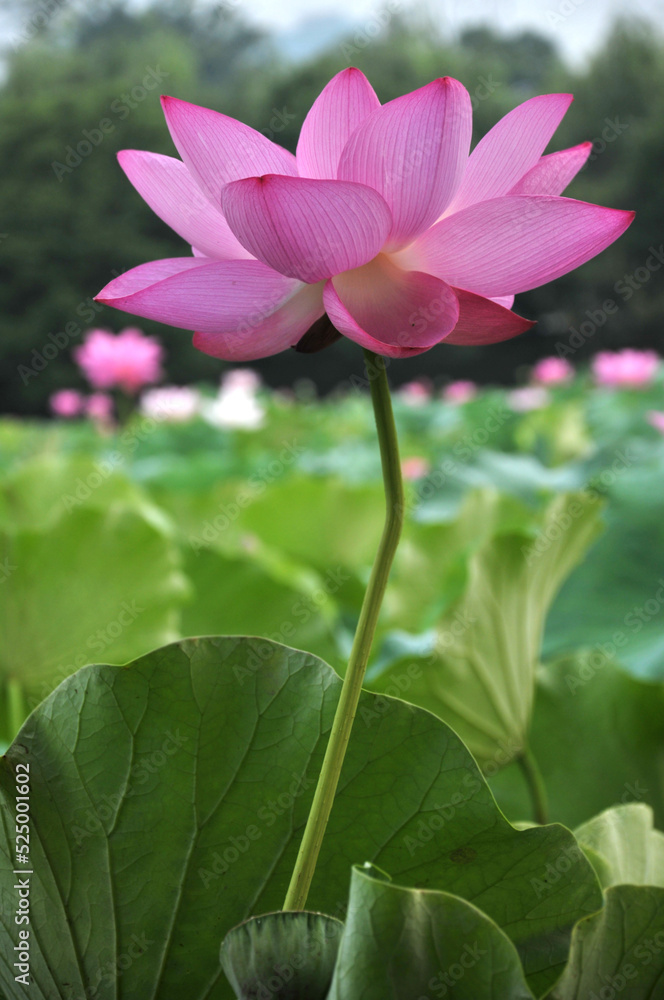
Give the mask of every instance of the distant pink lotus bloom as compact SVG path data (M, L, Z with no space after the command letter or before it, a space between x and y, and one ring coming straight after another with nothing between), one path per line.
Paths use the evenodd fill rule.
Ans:
M664 434L664 412L660 411L649 411L647 414L647 420L652 426L662 434Z
M49 402L50 407L53 414L58 417L70 419L80 415L84 411L85 400L82 394L76 390L68 389L64 389L56 392L51 395Z
M156 381L162 376L161 365L164 349L157 339L144 335L140 329L128 327L116 335L104 329L94 329L89 331L83 344L74 350L74 357L91 385L97 389L119 388L131 395L144 386Z
M567 360L554 356L550 356L542 359L535 364L532 371L532 380L541 385L551 385L563 383L570 381L574 375L574 368Z
M108 425L113 422L114 406L113 398L107 393L98 392L90 395L86 401L85 408L86 414L96 422L102 425Z
M412 481L422 478L430 472L431 468L431 464L426 458L418 456L413 456L404 459L401 464L402 474L405 479Z
M543 408L549 403L551 398L549 392L544 388L540 386L524 386L510 391L507 396L507 402L510 408L516 412L527 412Z
M597 384L601 386L631 388L642 388L652 383L659 367L660 359L657 353L651 350L638 350L629 348L616 352L601 352L595 355L591 362L592 373Z
M431 386L428 380L418 379L406 383L399 388L398 394L402 401L409 406L416 407L422 406L429 402L432 396Z
M311 352L342 335L382 355L401 358L419 354L442 342L469 345L495 343L526 331L534 324L511 311L514 295L553 280L592 258L620 236L634 215L559 196L588 158L591 142L542 156L573 97L568 94L537 96L516 107L494 126L469 155L472 126L471 97L460 82L445 76L382 106L364 73L350 67L334 77L317 98L304 121L295 156L242 123L217 112L170 97L162 98L167 124L182 159L129 149L118 154L122 168L149 206L192 247L193 256L147 262L109 282L96 300L137 315L195 331L194 346L215 357L244 362L294 348Z
M458 380L448 384L443 390L442 397L445 402L461 404L465 403L475 398L477 394L477 385L473 381L467 380Z

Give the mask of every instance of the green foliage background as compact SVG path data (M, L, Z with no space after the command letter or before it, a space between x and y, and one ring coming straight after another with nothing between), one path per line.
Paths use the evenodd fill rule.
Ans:
M327 80L347 64L357 64L368 74L383 102L446 73L462 80L474 98L476 142L506 111L535 93L572 90L577 98L555 138L553 149L594 139L594 156L568 192L574 197L638 211L636 222L621 240L595 260L553 284L519 297L516 308L539 321L535 333L485 350L439 349L416 360L395 364L391 377L397 383L422 373L510 381L518 367L552 351L609 298L618 306L577 352L580 358L601 347L634 344L661 347L662 270L653 270L635 291L622 278L644 267L652 246L659 248L664 228L664 201L657 177L664 154L664 46L641 24L617 24L601 52L582 70L570 71L550 41L531 33L509 38L482 27L467 31L458 40L443 36L422 19L407 23L393 16L380 36L370 41L349 38L307 64L285 64L269 38L244 21L240 9L230 4L204 8L194 0L169 0L140 12L121 3L56 4L57 14L44 19L41 2L9 3L16 30L5 38L6 76L0 90L0 224L1 408L9 413L45 412L48 397L56 388L79 384L70 351L91 324L119 328L132 320L109 309L94 310L90 299L115 273L154 258L189 254L189 250L141 201L118 166L114 155L122 148L142 148L170 154L174 152L159 105L159 93L170 93L240 118L293 150L305 112ZM344 340L317 357L284 354L259 365L270 385L288 384L301 377L311 378L326 392L360 362L359 353ZM162 336L167 346L169 379L180 381L218 377L221 364L192 350L188 333L141 321L142 328ZM67 152L96 131L105 118L107 133L78 164ZM50 334L60 335L54 358L35 371Z

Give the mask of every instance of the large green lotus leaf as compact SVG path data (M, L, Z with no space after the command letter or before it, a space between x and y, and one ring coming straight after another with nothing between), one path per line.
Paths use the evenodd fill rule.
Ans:
M575 835L583 849L589 848L600 856L607 865L599 876L603 887L622 884L658 886L664 888L664 834L654 829L652 809L643 803L631 803L610 809L577 828Z
M557 400L554 405L526 413L515 429L515 440L522 451L532 454L541 454L548 465L556 466L584 457L593 450L593 442L589 436L585 418L583 400Z
M662 448L644 450L643 443L627 442L609 450L601 462L590 470L591 481L601 490L610 492L607 510L607 530L582 567L566 582L552 608L545 637L544 651L547 658L559 657L583 646L592 646L611 655L634 674L645 679L664 680L664 574L663 570L664 524L661 514Z
M34 1000L77 997L111 969L110 978L97 994L99 1000L124 997L176 998L225 1000L232 995L219 968L219 946L224 933L250 915L274 911L283 905L342 683L330 667L313 656L264 640L240 638L192 639L158 650L127 667L87 667L63 683L28 719L0 766L0 786L10 818L20 764L30 765L33 958ZM552 985L565 961L572 924L601 905L601 893L594 872L569 831L557 825L518 832L501 815L470 754L455 734L435 716L400 701L364 693L307 907L336 916L344 913L352 863L373 861L409 887L443 890L463 897L493 918L517 946L529 979L540 992ZM15 938L13 828L6 819L0 865L0 915L5 927L4 955ZM573 860L552 893L541 893L538 882L563 858ZM0 986L10 1000L25 994L0 965ZM119 981L112 973L122 955L133 959Z
M546 614L558 587L581 559L600 530L599 504L582 493L562 494L551 501L539 519L537 532L498 531L470 558L468 582L464 594L437 623L434 649L429 657L414 662L418 672L407 692L407 699L439 715L459 733L480 762L509 759L527 744L541 640ZM371 673L371 689L390 690L414 663L410 657L384 666L380 674Z
M351 486L335 479L315 479L293 476L270 485L239 514L238 523L242 530L255 534L264 542L307 564L312 564L324 571L338 566L363 567L372 563L383 526L384 499L381 486Z
M664 685L642 681L632 677L594 650L557 661L540 671L530 742L546 784L552 818L573 828L613 805L642 801L652 805L657 826L664 827ZM491 783L501 805L511 819L521 819L532 814L520 770L512 765L494 777Z
M647 886L617 885L606 890L603 911L581 921L574 930L569 963L561 979L550 995L550 1000L612 1000L621 996L628 1000L658 1000L663 996L664 970L664 888Z
M43 454L21 463L3 480L0 490L0 521L4 527L24 527L35 528L49 525L63 516L69 516L83 507L103 509L117 503L130 503L155 521L160 518L159 512L147 499L144 493L127 478L127 458L117 449L111 447L97 458L81 455Z
M182 491L174 492L157 491L155 495L159 503L174 516L191 547L212 546L229 550L242 544L247 537L255 536L264 544L308 565L315 565L324 571L337 566L364 567L372 563L382 530L384 501L381 485L350 486L337 479L314 479L290 474L285 465L280 474L277 463L271 474L267 468L242 480L226 481L204 495Z
M223 634L232 635L255 634L310 651L336 666L340 656L332 633L336 611L335 595L349 577L343 570L322 574L293 567L283 560L276 560L273 554L262 551L231 555L206 547L185 553L184 571L192 586L193 595L181 614L180 631L182 636Z
M104 443L96 427L89 421L66 422L20 419L3 416L0 420L0 468L11 474L15 468L27 461L48 455L64 454L74 450L78 453L92 454L100 451L100 442Z
M371 870L354 869L345 929L328 1000L384 1000L389 997L399 1000L413 1000L417 998L453 996L457 1000L533 1000L515 947L505 933L483 913L465 900L445 892L409 889L372 876Z
M23 688L30 704L35 705L63 679L94 658L120 663L177 637L178 612L186 590L177 547L162 519L129 504L117 503L102 509L83 505L60 517L47 527L35 530L26 528L0 532L0 561L9 569L0 591L0 676L16 680Z
M459 599L468 585L469 561L472 555L495 534L522 529L526 532L528 525L537 521L535 513L520 502L486 488L473 490L465 497L454 521L437 524L408 519L391 574L385 601L384 620L391 628L418 634L434 626L455 600Z
M243 480L227 480L205 492L153 490L154 499L176 522L185 547L195 553L213 548L225 554L240 557L249 549L267 552L313 570L324 579L344 577L342 585L335 589L335 600L348 616L347 624L352 635L364 594L367 576L377 548L383 521L384 497L380 485L347 485L339 479L306 479L294 475L277 459L274 468L268 463Z

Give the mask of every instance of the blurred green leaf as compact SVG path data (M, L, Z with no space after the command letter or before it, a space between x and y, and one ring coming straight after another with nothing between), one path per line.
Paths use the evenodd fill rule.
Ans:
M202 548L194 552L186 552L183 569L192 586L191 599L183 610L180 625L181 636L226 634L231 635L256 635L312 652L334 665L340 657L332 634L336 610L334 595L345 580L345 575L322 577L315 573L270 566L264 554L248 552L237 556L229 556L210 548Z
M648 450L635 441L616 442L589 470L592 484L608 495L606 532L582 567L567 581L553 607L547 625L544 649L546 658L556 657L582 646L594 646L599 655L612 656L636 675L646 679L664 679L664 630L661 623L664 610L664 577L662 557L664 550L664 521L661 515L661 488L664 472L664 445Z
M607 810L576 829L575 835L583 849L589 848L601 856L607 864L607 871L604 879L600 878L603 888L623 884L658 886L664 888L664 835L653 828L653 810L643 803L630 803Z
M20 464L4 478L0 490L0 520L5 527L41 528L84 507L105 510L118 503L124 503L143 510L148 518L167 524L166 520L154 504L150 504L144 492L137 488L126 475L126 458L118 451L110 448L106 454L102 452L97 459L81 454L69 455L63 452L42 454Z
M188 588L181 571L177 547L160 514L156 520L131 504L117 502L103 510L85 506L78 507L41 529L22 528L0 531L0 563L6 568L0 593L0 677L17 681L23 690L27 708L32 708L62 680L93 659L121 663L177 637L179 607Z
M459 733L476 757L482 762L509 761L527 745L543 627L548 609L559 586L583 557L601 528L597 501L581 493L561 495L553 499L541 515L522 515L520 531L494 517L495 529L469 559L467 584L460 598L437 620L432 653L426 658L400 659L371 673L371 688L378 691L393 687L411 669L412 679L403 696L440 716ZM475 533L481 541L492 522L492 505L500 511L500 498L486 496L484 512L467 505L464 515L470 523L454 525L461 538Z
M664 780L662 771L664 700L664 684L639 681L596 652L587 652L549 664L539 673L530 743L546 784L552 818L573 828L613 805L643 801L653 807L657 826L664 827ZM510 766L492 779L492 787L502 807L510 818L519 819L531 815L531 810L518 768Z

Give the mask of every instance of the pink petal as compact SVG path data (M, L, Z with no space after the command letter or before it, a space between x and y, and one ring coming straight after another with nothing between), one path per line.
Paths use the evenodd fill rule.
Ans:
M391 225L390 212L380 195L367 186L348 182L268 175L237 181L225 187L222 196L223 210L231 229L249 251L280 273L311 283L359 266L376 256L383 244Z
M507 295L501 296L492 297L491 300L508 309L511 309L514 302L515 295Z
M428 228L441 214L454 195L465 169L471 136L472 114L469 94L458 81L445 77L394 100L371 113L350 137L341 155L338 178L368 184L383 195L392 212L394 223L386 249L391 250L403 246Z
M129 180L154 212L179 235L189 243L195 245L199 253L210 258L223 259L247 258L252 256L239 242L229 228L221 212L220 204L216 209L212 206L192 177L184 163L174 158L154 153L135 150L124 150L118 153L118 159Z
M194 347L209 355L231 361L249 361L272 355L295 345L317 319L323 315L322 292L322 283L302 287L280 307L265 318L259 311L246 320L223 332L209 333L195 332L193 340Z
M373 111L380 107L380 102L365 75L353 66L339 73L328 83L312 106L302 126L297 147L297 164L300 176L321 179L335 179L341 153L352 132Z
M462 289L453 288L459 302L459 319L453 331L445 339L445 343L466 346L480 346L499 342L518 336L533 327L535 323L520 316L492 300Z
M399 257L403 265L429 272L456 286L490 297L522 292L542 285L579 266L596 255L617 239L631 223L635 213L611 209L567 198L519 195L499 198L479 203L447 217L435 225Z
M142 265L109 283L97 297L97 301L131 313L177 327L209 333L233 329L251 317L267 318L301 287L301 283L277 273L257 260L219 261L197 258L186 258L176 261L160 261ZM162 265L176 263L182 266L166 275Z
M208 257L190 258L168 258L145 263L121 274L106 285L95 299L99 301L106 301L105 297L107 293L113 298L119 298L131 295L161 280L189 269L203 266L211 263Z
M250 127L223 114L171 97L162 97L162 106L173 141L191 174L215 207L219 207L222 186L230 181L271 172L297 176L297 168L295 156Z
M333 325L342 333L360 343L358 331L383 344L411 350L427 349L440 341L454 328L458 318L458 302L452 289L445 283L427 274L403 270L382 254L362 268L336 276L325 286L324 305Z
M470 156L463 180L445 215L449 215L473 204L507 194L529 169L535 166L573 99L572 94L554 94L534 97L518 106L502 118L483 138L477 145Z
M369 335L356 321L340 300L330 279L326 283L323 296L324 306L328 316L336 329L361 346L379 355L388 357L399 358L413 357L426 351L429 347L415 348L403 347L387 344Z
M535 166L531 168L511 190L509 194L542 195L556 196L561 194L585 164L592 149L592 142L585 142L576 146L542 156Z

